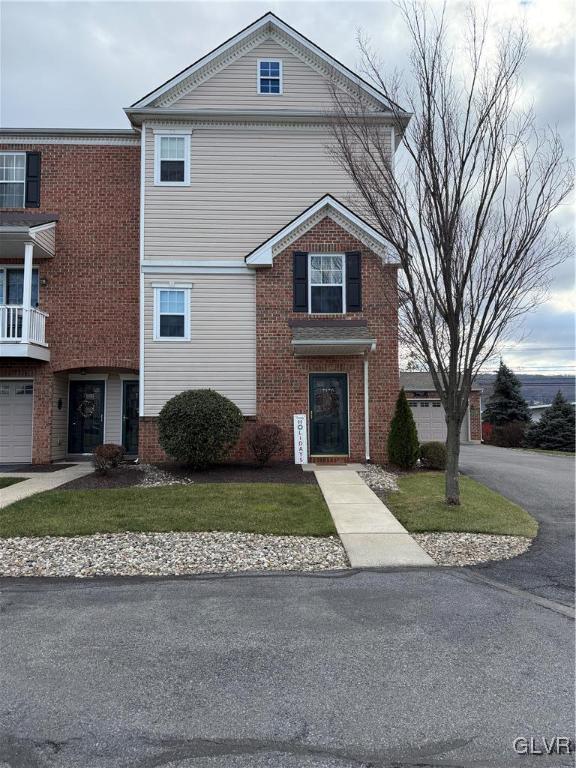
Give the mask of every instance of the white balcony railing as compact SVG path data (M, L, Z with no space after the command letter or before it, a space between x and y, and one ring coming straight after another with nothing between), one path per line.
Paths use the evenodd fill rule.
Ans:
M36 308L27 308L16 305L0 305L0 343L12 342L31 343L46 346L45 337L45 325L48 314Z

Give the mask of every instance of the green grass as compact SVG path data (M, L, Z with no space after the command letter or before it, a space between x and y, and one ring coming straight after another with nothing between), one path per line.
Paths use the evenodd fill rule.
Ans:
M444 504L444 473L416 473L399 479L398 484L401 491L387 496L386 503L397 519L411 532L438 532L445 531L467 532L534 537L537 532L538 525L535 519L521 508L494 491L468 477L460 476L461 505L457 508Z
M0 477L0 489L7 487L25 480L29 478Z
M319 488L311 485L262 483L218 484L214 483L152 488L130 488L72 491L48 491L17 502L0 511L0 537L58 535L62 536L87 535L98 532L229 531L275 534L325 536L335 534L333 523Z

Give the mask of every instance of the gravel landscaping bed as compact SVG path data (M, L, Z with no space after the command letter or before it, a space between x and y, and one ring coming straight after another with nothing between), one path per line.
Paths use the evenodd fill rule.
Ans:
M371 489L375 491L386 492L386 493L395 492L399 490L397 483L397 475L384 470L381 466L374 464L364 464L362 470L358 470L358 474Z
M20 538L0 539L0 576L20 577L25 576L63 577L68 576L83 578L106 575L125 576L144 575L161 576L224 572L275 570L305 571L349 568L345 552L338 537L279 536L239 533L202 533L137 533L97 534L92 536Z
M466 566L491 561L513 558L527 551L533 540L529 538L517 536L508 536L468 533L452 532L448 533L413 533L413 537L428 554L435 560L438 565L449 566Z

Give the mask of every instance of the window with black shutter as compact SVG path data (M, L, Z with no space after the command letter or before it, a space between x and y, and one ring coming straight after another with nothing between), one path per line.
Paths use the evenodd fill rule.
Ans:
M25 207L40 207L40 188L41 166L41 154L38 152L26 152L26 180L25 203Z
M308 312L308 253L302 252L293 252L293 308L294 312Z
M361 252L348 252L346 255L346 307L348 312L357 312L362 310L362 283Z

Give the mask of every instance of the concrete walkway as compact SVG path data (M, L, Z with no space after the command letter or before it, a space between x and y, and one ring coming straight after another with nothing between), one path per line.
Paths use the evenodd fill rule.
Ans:
M44 491L51 490L82 476L89 474L94 471L91 462L82 462L62 470L49 472L39 472L31 473L28 479L5 488L0 489L0 509L22 499ZM8 477L21 478L27 476L22 472L15 473L1 472L0 477Z
M436 563L417 543L370 488L365 483L352 466L339 468L319 467L313 469L352 567L419 566L432 566Z

